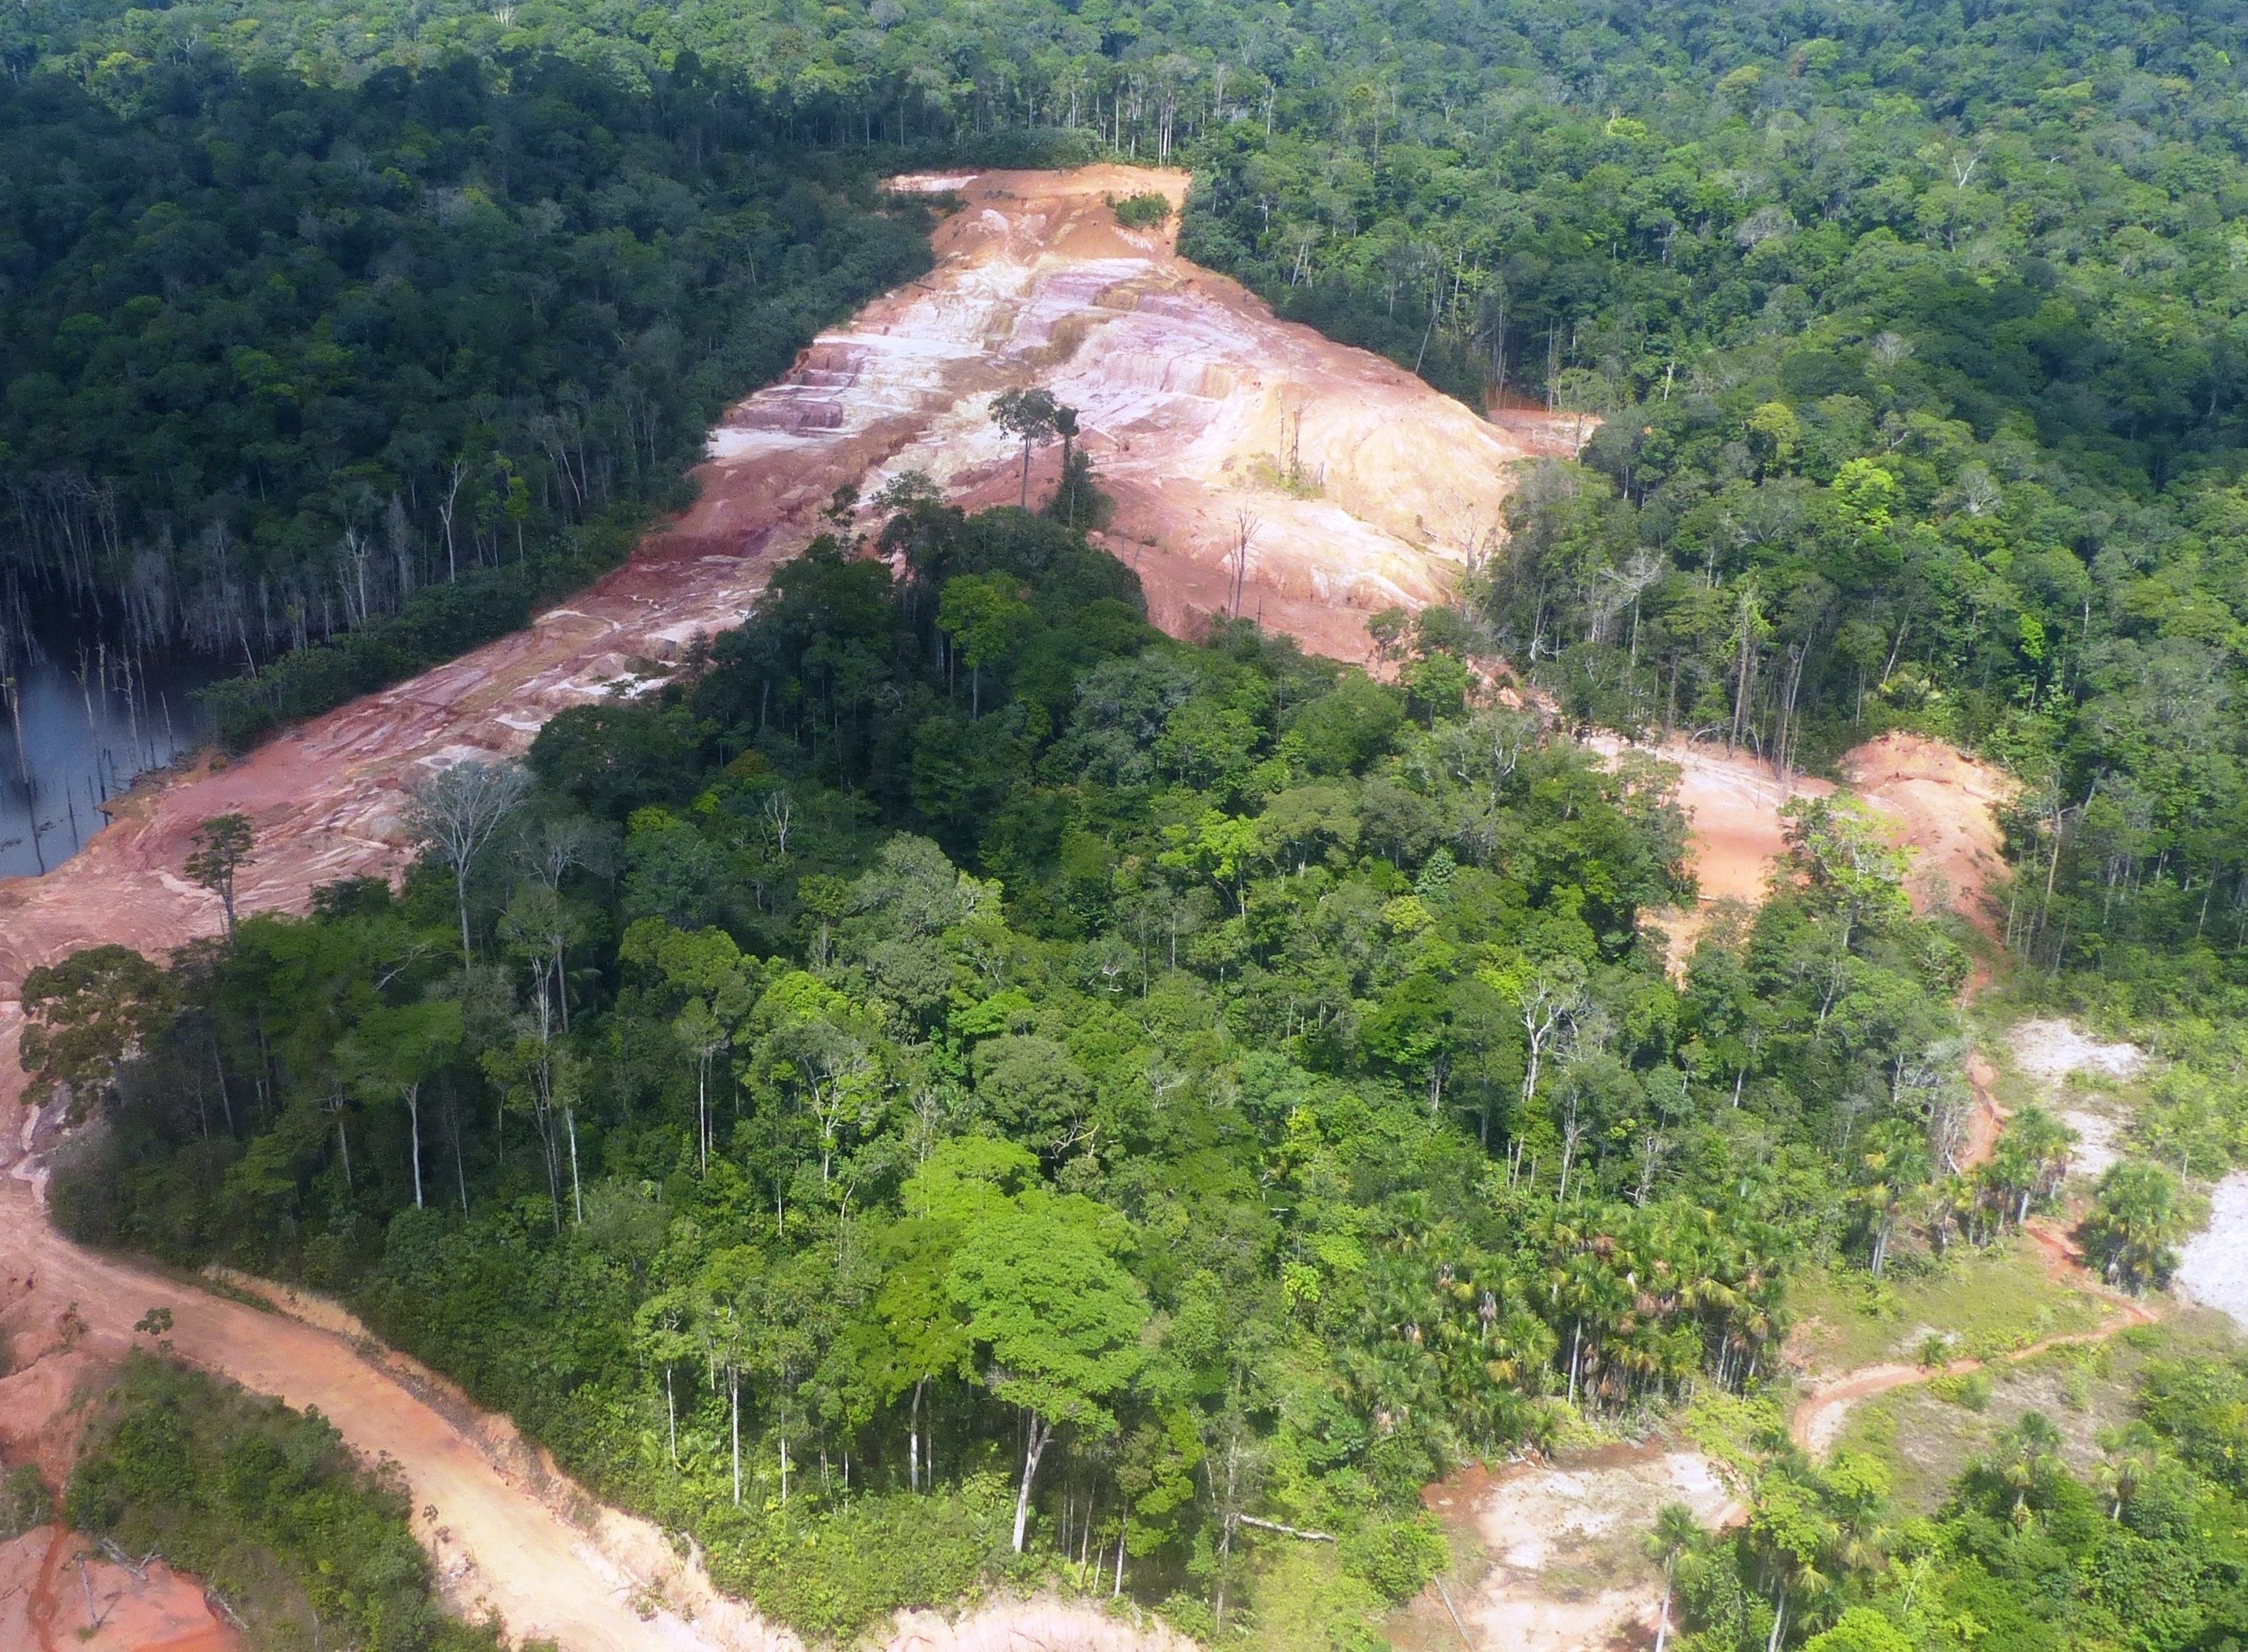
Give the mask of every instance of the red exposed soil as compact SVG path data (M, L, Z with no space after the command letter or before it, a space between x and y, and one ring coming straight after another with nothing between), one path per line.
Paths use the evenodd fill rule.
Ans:
M709 493L681 532L736 521L734 465L756 466L815 405L820 427L842 435L905 425L914 435L880 461L878 478L922 469L968 504L1013 504L1020 496L1019 447L988 421L990 396L1018 384L1040 383L1081 414L1088 451L1117 507L1105 543L1141 571L1157 623L1190 635L1214 613L1239 612L1335 658L1366 657L1365 615L1388 606L1422 607L1448 591L1461 567L1496 550L1514 461L1576 442L1558 436L1572 416L1514 414L1503 429L1388 362L1285 322L1239 285L1177 257L1170 231L1125 230L1103 197L1151 190L1182 202L1185 174L1098 166L1066 175L1002 173L922 182L952 186L966 203L936 234L940 266L929 280L869 306L846 331L822 338L798 376L813 381L761 394L730 417L704 476ZM1047 447L1031 467L1034 498L1058 478L1060 451Z
M1998 928L1990 895L2005 867L1999 811L2013 794L2013 783L2003 770L1925 736L1894 732L1852 750L1841 764L1847 788L1899 824L1901 841L1915 853L1910 889L1916 908L1923 912L1948 906L1995 940Z
M1853 750L1841 761L1846 792L1861 799L1891 826L1899 844L1913 852L1907 888L1917 912L1953 908L1987 936L1996 931L1990 895L2004 865L1997 808L2010 793L2004 771L1924 737L1892 732ZM1742 751L1676 738L1654 746L1635 747L1679 768L1676 798L1689 826L1689 860L1700 888L1696 909L1649 912L1648 922L1663 934L1671 974L1682 977L1687 960L1715 908L1726 902L1758 903L1786 844L1780 811L1792 797L1831 795L1837 788L1826 780L1799 775L1783 778L1771 765ZM1978 1084L1978 1108L1971 1138L1985 1154L1996 1131L1995 1105ZM1615 737L1594 737L1592 744L1612 756L1628 748ZM1982 983L1979 967L1967 985L1970 995Z
M222 1619L195 1582L156 1559L134 1570L91 1551L84 1540L62 1527L51 1525L36 1528L0 1546L0 1645L16 1652L241 1652L248 1644L238 1631Z
M1898 843L1914 853L1909 891L1922 913L1949 906L1987 931L1991 925L1987 895L2004 867L1996 809L2011 792L2005 771L1926 737L1892 732L1854 749L1840 762L1846 790L1893 825ZM1676 799L1686 814L1691 837L1689 857L1703 902L1760 901L1785 842L1780 811L1792 797L1832 795L1836 786L1813 776L1782 777L1758 757L1708 744L1675 739L1642 750L1681 769ZM1624 746L1611 737L1592 743L1612 754Z

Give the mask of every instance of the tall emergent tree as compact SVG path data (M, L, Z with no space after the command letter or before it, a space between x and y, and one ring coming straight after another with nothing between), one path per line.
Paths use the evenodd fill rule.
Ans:
M1024 1463L1013 1524L1012 1547L1019 1554L1025 1548L1031 1491L1042 1457L1058 1427L1066 1424L1093 1438L1113 1433L1117 1422L1110 1403L1127 1386L1141 1363L1140 1335L1149 1313L1143 1289L1115 1259L1100 1208L1086 1202L1041 1198L997 1210L972 1224L954 1256L947 1280L949 1292L968 1315L970 1337L990 1354L985 1381L997 1397L1019 1408L1024 1418Z
M1038 387L1012 388L1001 394L993 401L991 415L994 422L1022 442L1020 508L1027 510L1029 470L1032 448L1052 439L1058 432L1060 405L1049 391Z
M521 806L531 784L528 771L516 763L463 759L436 771L410 790L408 819L413 833L452 873L456 887L463 965L473 961L468 909L468 881L477 858L505 821Z

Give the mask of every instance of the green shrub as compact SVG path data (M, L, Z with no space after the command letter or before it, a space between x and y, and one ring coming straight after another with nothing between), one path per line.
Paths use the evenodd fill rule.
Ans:
M709 1554L711 1574L721 1587L746 1594L764 1611L810 1636L846 1641L899 1608L954 1607L1007 1557L1013 1493L1002 1476L971 1475L957 1489L930 1496L894 1491L864 1496L813 1519L777 1518L737 1546L715 1541Z
M50 1499L34 1466L25 1463L9 1471L0 1484L0 1540L11 1539L47 1522L53 1516Z
M1105 197L1121 223L1128 228L1141 229L1160 227L1170 219L1172 209L1169 199L1159 192L1148 191L1121 198L1113 195Z
M1929 1383L1929 1391L1943 1400L1977 1412L1987 1409L1992 1393L1992 1381L1986 1373L1977 1370L1935 1379Z

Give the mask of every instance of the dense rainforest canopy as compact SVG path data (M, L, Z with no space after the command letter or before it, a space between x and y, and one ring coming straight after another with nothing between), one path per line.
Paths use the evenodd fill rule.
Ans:
M3 479L17 521L1 552L15 609L72 591L125 630L263 660L481 561L552 550L553 576L435 603L382 642L221 702L236 736L459 647L618 551L591 519L666 497L711 408L771 369L807 328L908 267L914 254L871 209L870 178L909 156L1127 154L1196 168L1183 246L1340 337L1386 351L1454 391L1587 408L1606 420L1586 459L1532 490L1485 613L1491 641L1603 721L1717 732L1785 762L1818 762L1871 727L1905 722L2003 751L2032 783L2013 826L2018 852L2050 867L2008 927L2046 963L2095 963L2146 999L2238 977L2248 934L2248 799L2241 780L2243 315L2248 46L2238 5L1806 4L1361 7L855 4L776 11L716 3L629 15L565 0L334 8L189 0L164 9L34 5L0 17Z
M1963 1172L1965 935L1911 915L1898 859L1847 805L1799 804L1772 900L1715 928L1675 979L1641 916L1689 892L1662 771L1613 764L1477 695L1463 659L1504 656L1580 722L1691 731L1804 769L1888 727L1962 739L2021 775L2002 938L2065 999L2173 1020L2161 1086L2079 1235L2119 1285L2158 1285L2176 1261L2181 1185L2248 1159L2237 1025L2248 954L2248 504L2239 487L2248 296L2248 13L2232 5L998 5L338 7L190 0L163 10L24 6L0 17L0 465L10 613L69 596L132 641L188 640L266 668L222 703L241 736L485 636L603 561L673 489L713 407L769 374L807 331L926 257L872 182L906 161L1125 154L1195 168L1182 245L1304 319L1465 395L1599 415L1583 459L1526 475L1505 552L1450 608L1381 627L1402 688L1306 658L1245 627L1183 643L1152 633L1131 572L1046 515L896 509L877 559L824 542L662 692L557 718L520 771L464 773L506 829L448 858L444 795L424 798L425 858L402 891L352 883L157 966L104 949L27 982L28 1059L101 1117L53 1182L57 1215L80 1237L306 1278L523 1422L600 1491L698 1536L719 1579L807 1631L849 1636L891 1607L1038 1577L1134 1600L1203 1635L1354 1648L1446 1559L1416 1488L1464 1458L1668 1416L1684 1397L1764 1404L1806 1269L1879 1278L1998 1240L2056 1196L2069 1136L2034 1109ZM2025 1418L1928 1519L1895 1520L1878 1466L1761 1438L1755 1513L1721 1539L1676 1530L1664 1560L1696 1648L2224 1647L2245 1636L2238 1368L2162 1366L2095 1487Z
M111 1105L52 1187L57 1216L82 1237L295 1273L348 1295L381 1331L524 1421L600 1490L699 1532L717 1575L805 1628L847 1634L889 1606L956 1594L990 1567L1066 1567L1217 1634L1259 1578L1258 1633L1356 1642L1445 1555L1415 1501L1419 1484L1463 1458L1658 1411L1692 1388L1756 1389L1786 1333L1785 1273L1816 1258L1881 1273L1899 1224L1925 1218L1934 1249L1991 1239L2053 1195L2064 1134L2029 1113L1988 1167L1957 1172L1966 1106L1952 1001L1967 956L1904 901L1902 861L1849 805L1800 803L1775 895L1672 980L1639 915L1679 895L1683 831L1658 764L1603 764L1525 713L1463 704L1458 673L1416 670L1408 694L1234 627L1197 647L1152 632L1132 572L1054 520L1007 510L976 518L917 499L884 530L901 569L823 540L781 572L757 615L660 693L561 713L533 743L527 776L466 768L419 805L432 851L399 895L377 880L329 888L306 919L257 915L161 973L111 948L31 976L27 1059ZM1310 1578L1245 1566L1244 1517L1336 1537ZM472 785L509 812L481 852L446 856L444 812ZM1441 617L1404 645L1433 661Z
M0 82L0 671L24 648L76 648L88 631L135 651L183 645L253 670L306 643L356 628L353 642L220 691L222 732L238 740L521 624L535 595L571 587L619 557L652 508L680 502L682 475L727 399L777 374L814 329L927 265L918 209L880 207L866 169L797 151L757 98L675 75L661 104L619 87L607 74L549 56L513 63L504 75L467 58L419 74L387 66L346 87L308 83L280 67L202 54L158 68L121 109L52 72Z

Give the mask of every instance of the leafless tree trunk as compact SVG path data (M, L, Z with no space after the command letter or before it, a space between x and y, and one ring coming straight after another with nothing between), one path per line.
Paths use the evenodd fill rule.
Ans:
M530 775L519 764L468 759L454 763L418 783L409 792L408 824L417 839L437 853L455 877L464 968L473 960L467 907L467 883L477 856L508 819L523 805L530 786Z

